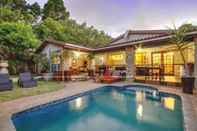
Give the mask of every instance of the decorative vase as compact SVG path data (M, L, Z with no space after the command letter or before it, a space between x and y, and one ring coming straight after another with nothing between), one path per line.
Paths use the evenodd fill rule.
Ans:
M0 61L0 73L4 74L8 74L8 68L7 70L8 66L8 62L6 61Z

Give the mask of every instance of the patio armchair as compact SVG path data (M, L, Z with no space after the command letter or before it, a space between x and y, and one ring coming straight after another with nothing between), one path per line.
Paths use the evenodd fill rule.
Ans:
M33 79L33 78L30 72L26 72L24 73L20 73L19 76L19 82L18 80L19 86L20 86L24 88L29 88L37 86L37 81Z
M7 74L0 74L0 91L12 90L13 86L12 80L9 79L9 75Z

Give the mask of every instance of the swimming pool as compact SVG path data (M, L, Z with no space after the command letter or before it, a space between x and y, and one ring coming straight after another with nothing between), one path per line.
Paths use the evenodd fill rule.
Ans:
M184 131L183 124L183 120L181 99L178 96L161 92L155 89L150 87L138 86L132 85L131 87L130 85L122 87L115 87L109 86L100 88L60 100L56 101L15 114L11 117L17 131L151 131L155 130L160 131Z

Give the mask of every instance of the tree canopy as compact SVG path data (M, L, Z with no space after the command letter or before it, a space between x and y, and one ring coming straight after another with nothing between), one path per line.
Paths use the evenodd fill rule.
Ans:
M48 1L44 6L43 13L43 17L41 18L45 19L49 17L53 18L55 20L60 20L64 19L63 20L68 18L69 16L69 12L67 12L65 7L64 4L63 0L48 0Z
M1 48L7 53L1 52L0 53L7 59L12 59L18 57L16 56L23 56L23 52L28 50L37 48L39 44L39 40L37 39L35 34L33 32L31 25L24 23L20 22L1 22L0 25L0 40ZM23 57L19 57L21 58Z
M37 54L31 52L34 51L38 48L44 39L50 38L70 43L93 47L107 44L112 38L103 31L99 31L92 26L87 26L86 22L79 24L74 20L70 18L70 14L67 10L64 4L63 0L49 0L42 9L38 3L29 4L26 0L0 0L0 57L9 61L14 68L22 62L27 61L34 61L33 57Z

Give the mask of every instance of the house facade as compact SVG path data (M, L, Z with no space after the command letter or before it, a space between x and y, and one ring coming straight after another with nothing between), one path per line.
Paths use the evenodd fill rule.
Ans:
M55 58L50 62L52 71L64 70L68 70L71 68L81 69L79 68L86 66L90 69L90 68L95 70L103 65L108 66L112 71L118 67L124 67L127 71L127 75L129 79L139 81L144 81L155 82L160 81L177 84L181 82L181 76L183 73L183 61L180 53L177 49L176 45L170 42L172 36L168 30L142 30L132 31L127 31L127 32L115 39L110 43L107 46L95 48L90 48L67 43L57 41L48 39L43 42L42 46L37 50L45 54L50 59L52 54L55 53L59 54L64 57ZM184 56L187 63L191 65L191 69L194 76L197 75L197 37L197 32L196 31L192 32L188 32L187 36L189 43L185 45L184 50ZM89 54L94 54L93 58L89 59Z

